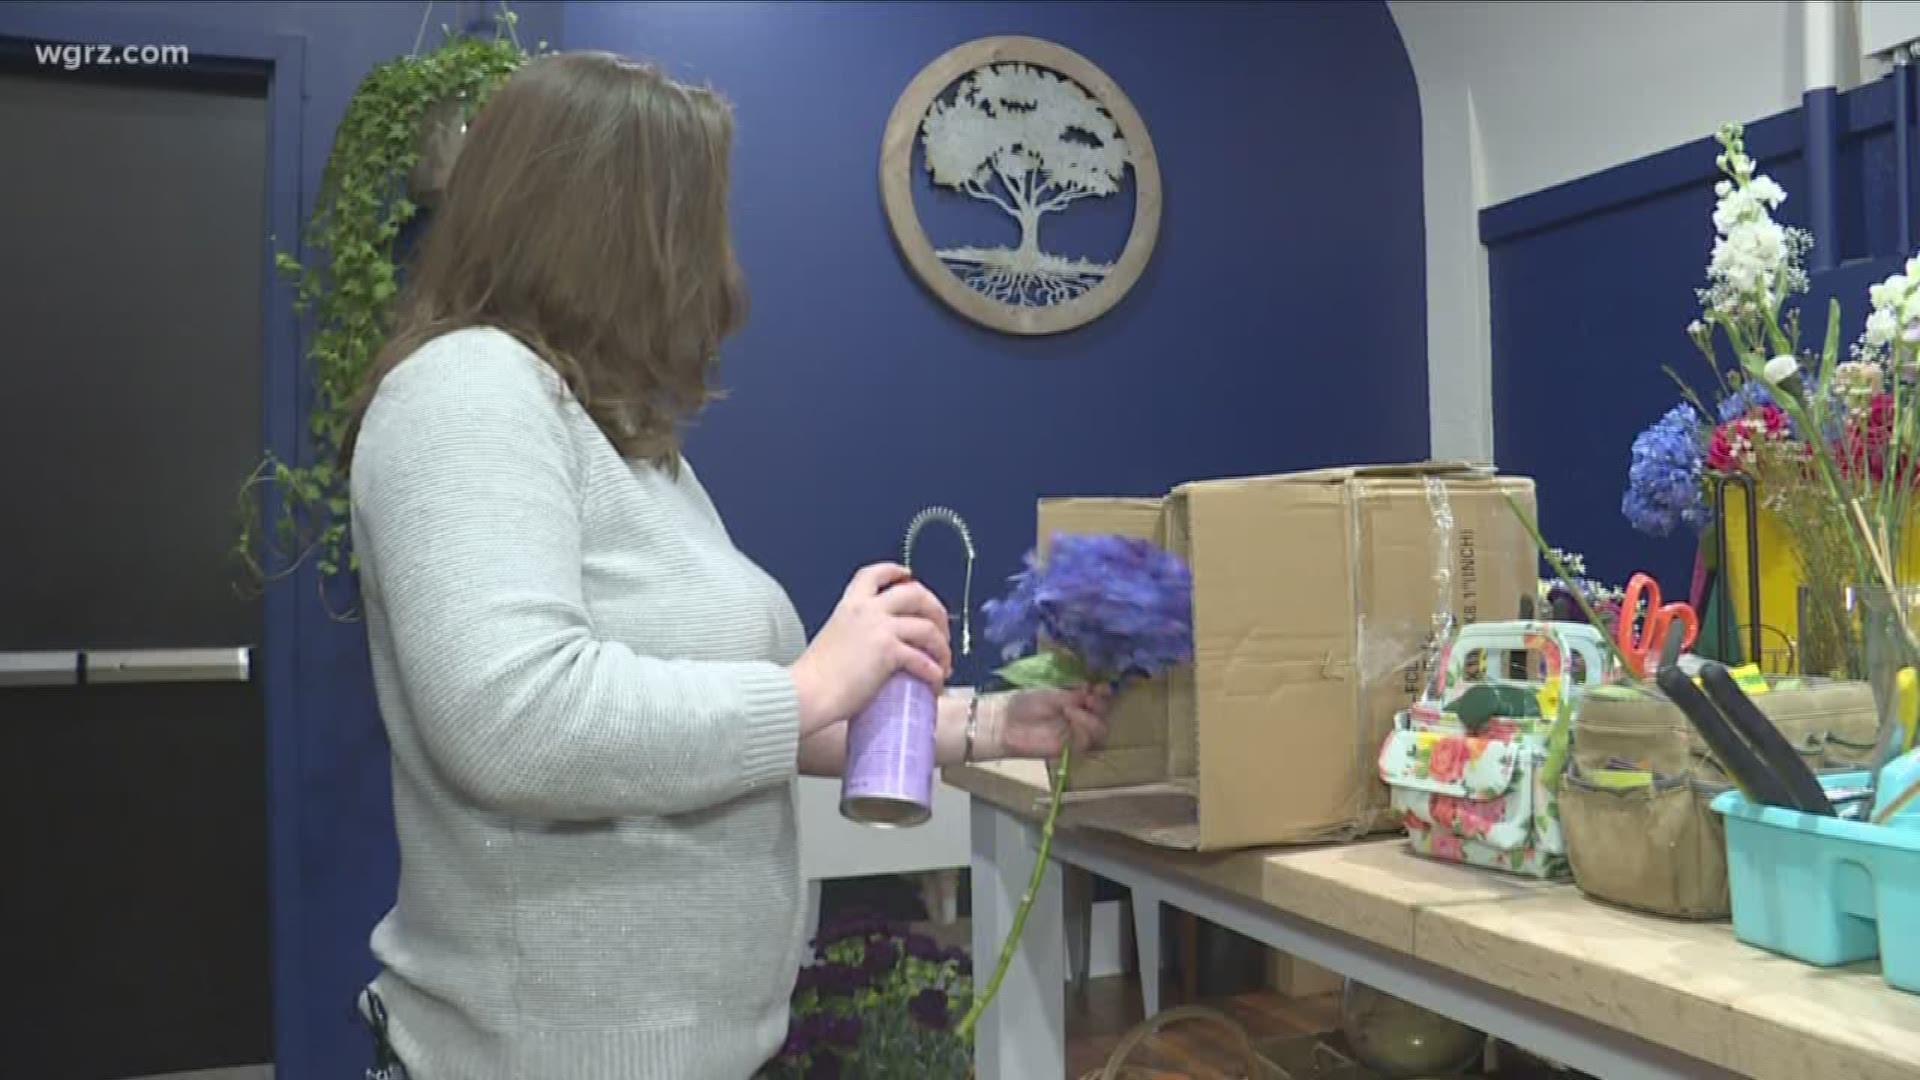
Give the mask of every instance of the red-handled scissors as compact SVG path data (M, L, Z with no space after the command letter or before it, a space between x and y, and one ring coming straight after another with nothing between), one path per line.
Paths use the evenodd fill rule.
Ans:
M1635 573L1629 581L1620 611L1616 640L1636 676L1646 678L1653 674L1671 626L1676 622L1684 627L1681 649L1691 648L1698 636L1699 620L1691 606L1683 602L1664 603L1657 581L1643 573Z

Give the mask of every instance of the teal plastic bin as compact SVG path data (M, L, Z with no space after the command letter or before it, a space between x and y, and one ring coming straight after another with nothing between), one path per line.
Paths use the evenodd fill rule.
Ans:
M1880 957L1886 982L1904 991L1920 993L1920 828L1903 814L1899 825L1875 825L1756 805L1735 789L1717 797L1711 806L1725 818L1733 927L1742 942L1819 966L1836 966ZM1828 789L1865 787L1867 772L1828 774L1820 779Z

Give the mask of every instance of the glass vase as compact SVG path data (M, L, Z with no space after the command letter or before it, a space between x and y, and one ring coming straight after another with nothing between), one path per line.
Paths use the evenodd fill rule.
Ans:
M1920 629L1915 619L1920 610L1920 587L1903 585L1893 592L1878 586L1856 587L1850 591L1849 599L1857 634L1860 674L1871 685L1879 717L1880 729L1876 734L1876 742L1898 718L1894 698L1895 679L1901 668L1920 665L1920 647L1916 647L1915 635Z
M1384 1080L1406 1080L1453 1075L1477 1064L1484 1050L1486 1036L1473 1028L1356 981L1348 979L1343 994L1340 1029L1354 1058Z

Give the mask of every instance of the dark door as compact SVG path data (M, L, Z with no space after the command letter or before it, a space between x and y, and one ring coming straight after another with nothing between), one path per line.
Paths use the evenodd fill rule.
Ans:
M8 857L0 878L0 966L12 988L0 1073L43 1080L103 1080L271 1061L267 847L263 702L244 661L262 634L260 605L237 594L230 560L236 489L260 451L267 112L264 76L139 67L77 72L38 68L15 47L0 57L0 467L6 500L0 536L0 806Z

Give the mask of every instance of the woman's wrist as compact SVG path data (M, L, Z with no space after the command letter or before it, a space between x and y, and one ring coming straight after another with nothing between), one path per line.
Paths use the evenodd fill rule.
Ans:
M936 756L938 764L943 766L994 761L1004 757L1002 739L1007 693L982 693L968 689L952 691L942 697L936 734Z

